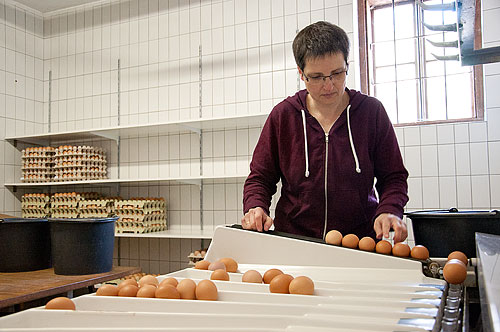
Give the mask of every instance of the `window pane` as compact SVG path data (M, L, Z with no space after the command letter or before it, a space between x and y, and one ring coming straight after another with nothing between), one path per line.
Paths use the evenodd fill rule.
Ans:
M396 81L395 70L394 66L385 66L387 67L382 67L376 68L374 75L374 83L379 83L392 82Z
M415 39L406 39L404 40L397 40L396 43L396 56L397 62L398 64L407 63L414 63L416 60L415 43Z
M390 120L394 123L398 123L397 119L396 96L396 83L385 83L383 84L378 84L373 87L372 91L376 92L375 93L375 97L379 99L383 104L389 116Z
M429 78L425 80L426 86L427 113L427 120L441 120L446 119L445 88L445 81L443 77L437 77L433 78Z
M373 47L375 59L374 64L375 67L379 67L383 66L392 65L395 63L394 56L394 45L392 41L390 42L384 42L375 44L371 47Z
M414 9L412 4L407 4L403 5L399 5L395 6L395 24L396 28L395 31L396 39L409 38L415 36L415 29L413 17L414 15Z
M410 80L408 81L402 81L397 83L398 104L399 116L399 122L401 123L416 122L418 119L418 110L417 97L418 93L416 80Z
M447 76L447 94L448 112L449 118L455 119L464 118L468 118L471 116L473 108L473 104L472 81L470 74L461 74L457 75L453 75Z
M417 77L416 66L414 63L412 64L398 65L397 68L397 79L398 81L403 80L416 79Z
M460 62L458 61L446 61L445 63L447 76L448 75L459 74L469 74L469 76L472 72L473 67L471 66L461 66Z
M394 36L393 23L393 16L392 7L389 6L384 8L378 9L373 12L373 41L376 42L383 41L392 40Z

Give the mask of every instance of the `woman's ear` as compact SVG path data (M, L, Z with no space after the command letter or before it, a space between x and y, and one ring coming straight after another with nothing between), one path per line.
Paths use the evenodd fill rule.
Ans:
M302 81L304 81L304 77L303 72L298 65L297 68L299 74Z

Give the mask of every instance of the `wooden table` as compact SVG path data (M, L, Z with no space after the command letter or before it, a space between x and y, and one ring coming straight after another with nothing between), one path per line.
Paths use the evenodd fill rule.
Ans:
M53 268L27 272L5 273L0 273L0 308L6 307L54 295L72 291L78 289L88 287L100 283L120 278L132 274L140 272L142 268L136 267L115 266L110 272L96 274L68 276L55 274Z

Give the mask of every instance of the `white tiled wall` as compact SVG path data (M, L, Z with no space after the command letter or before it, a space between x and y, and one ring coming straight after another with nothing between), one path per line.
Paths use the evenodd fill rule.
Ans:
M50 131L61 131L170 121L202 117L219 117L269 112L273 105L297 90L298 80L290 45L297 30L316 20L328 20L345 28L354 46L353 0L134 0L104 1L44 15L0 0L0 102L6 105L0 108L0 137L48 131L48 112L50 103ZM396 128L401 150L410 173L408 210L443 208L476 209L500 208L500 135L497 129L500 123L500 64L485 65L486 121L454 124L401 127ZM253 149L260 133L259 127L204 132L201 139L196 132L122 139L120 153L120 177L127 178L187 177L201 175L227 175L246 174ZM167 198L170 228L188 232L199 227L201 215L206 229L219 224L238 222L241 215L243 181L221 180L203 185L202 211L200 211L200 191L198 186L180 183L120 186L121 196L161 196ZM208 246L208 241L172 239L147 239L121 238L115 253L115 262L125 265L140 265L146 272L163 273L185 267L189 252ZM484 47L500 45L500 7L496 0L484 0L483 5ZM20 153L9 144L0 139L0 184L19 179ZM20 214L19 196L0 186L0 210ZM107 142L108 152L113 161L109 175L117 177L117 145ZM352 60L357 50L352 48L348 86L355 87L356 66ZM116 188L101 188L104 193L115 194Z

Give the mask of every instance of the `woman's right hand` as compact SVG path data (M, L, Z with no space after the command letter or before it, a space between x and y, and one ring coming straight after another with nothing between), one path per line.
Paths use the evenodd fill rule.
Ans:
M267 215L265 211L260 207L255 207L257 208L252 208L242 217L241 222L243 229L256 230L262 233L262 229L267 232L273 223L273 219Z

